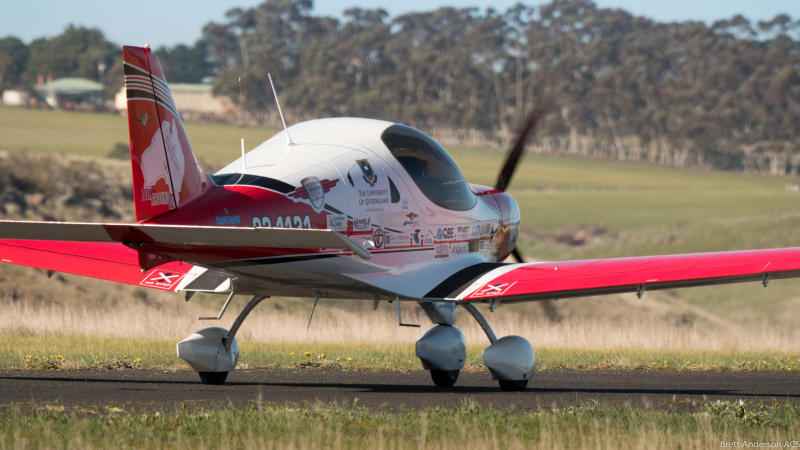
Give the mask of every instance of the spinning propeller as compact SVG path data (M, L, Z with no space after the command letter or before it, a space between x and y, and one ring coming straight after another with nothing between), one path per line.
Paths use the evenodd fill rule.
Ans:
M513 144L509 150L505 161L496 181L494 188L501 191L506 191L523 154L525 145L528 138L531 133L547 112L551 104L550 99L545 99L537 104L526 119L522 128ZM561 317L551 300L546 300L540 302L548 319L555 322L560 321ZM511 253L516 260L521 263L526 261L516 245Z

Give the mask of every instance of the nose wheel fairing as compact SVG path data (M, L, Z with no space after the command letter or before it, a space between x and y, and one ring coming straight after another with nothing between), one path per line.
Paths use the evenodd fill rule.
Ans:
M416 354L425 370L430 370L433 383L440 387L450 387L456 383L460 370L464 367L466 359L466 346L463 334L455 325L455 310L448 317L447 323L442 323L440 315L434 314L441 306L431 302L430 306L423 304L423 309L428 315L431 321L438 324L427 331L416 344ZM498 339L485 319L475 306L469 303L460 303L476 320L487 335L491 345L483 351L482 360L491 373L492 379L497 381L503 391L523 391L534 373L535 357L532 347L527 340L519 336L510 335Z

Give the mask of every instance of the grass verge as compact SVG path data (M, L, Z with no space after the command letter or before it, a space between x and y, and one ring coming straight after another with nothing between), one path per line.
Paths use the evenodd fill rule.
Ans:
M703 405L698 413L588 404L560 409L518 412L485 407L466 400L460 408L435 407L419 411L370 410L359 406L320 403L283 406L256 404L240 409L202 409L138 413L118 407L97 407L72 410L56 404L41 405L30 415L6 406L0 416L0 445L4 448L47 448L55 446L69 448L255 448L465 448L599 448L688 448L718 446L723 442L774 442L791 441L799 432L800 406L787 403L714 402Z
M8 369L54 370L101 369L183 369L189 367L175 355L175 343L171 341L106 337L67 336L54 334L21 336L0 334L0 367ZM733 371L746 370L775 371L800 371L800 354L769 351L726 352L712 351L621 349L586 349L536 348L537 370L573 369L582 370L656 370L679 371ZM415 355L413 344L370 344L270 343L249 342L240 344L240 368L338 368L356 370L421 370L421 365ZM472 348L468 350L465 370L486 370L482 364L480 349Z

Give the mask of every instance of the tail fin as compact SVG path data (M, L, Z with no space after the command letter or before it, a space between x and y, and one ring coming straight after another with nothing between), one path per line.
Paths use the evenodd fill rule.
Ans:
M123 56L133 180L135 213L137 223L176 209L202 194L211 184L207 174L200 168L194 155L178 112L168 87L159 61L149 48L124 46Z

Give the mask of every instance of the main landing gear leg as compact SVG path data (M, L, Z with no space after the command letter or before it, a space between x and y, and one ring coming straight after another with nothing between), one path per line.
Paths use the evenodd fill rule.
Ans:
M229 372L234 370L238 361L239 349L235 336L243 322L252 310L268 296L254 296L252 300L248 303L233 323L230 331L220 327L209 327L198 331L177 344L177 350L178 356L186 361L198 374L201 380L205 384L219 385L224 383Z
M483 353L483 364L489 369L493 379L498 381L501 391L524 391L534 372L535 356L530 343L525 339L519 336L507 336L497 339L494 333L486 320L476 307L470 303L458 304L468 311L477 321L487 336L491 344Z

